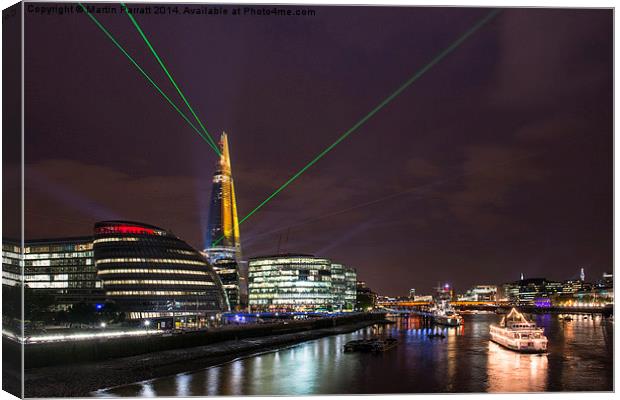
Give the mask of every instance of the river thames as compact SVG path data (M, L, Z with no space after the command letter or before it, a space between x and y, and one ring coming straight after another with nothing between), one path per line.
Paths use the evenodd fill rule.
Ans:
M554 313L531 316L544 329L549 341L549 353L540 355L519 354L503 348L489 341L489 324L499 322L500 316L493 314L464 315L464 325L458 328L440 328L446 339L429 338L428 334L437 328L424 327L419 317L397 318L395 324L382 327L370 327L348 334L327 337L290 347L238 359L215 367L95 392L95 396L187 396L351 394L474 392L609 391L613 390L613 321L597 316L573 315L571 322L561 320ZM376 334L398 338L399 346L383 353L343 353L343 346L347 341Z

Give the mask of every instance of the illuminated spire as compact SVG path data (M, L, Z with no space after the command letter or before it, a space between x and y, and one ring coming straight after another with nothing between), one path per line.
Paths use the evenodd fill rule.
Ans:
M209 215L209 221L206 234L205 249L217 247L229 248L239 252L240 246L240 237L236 201L227 134L224 132L221 136L219 143L221 154L216 166L216 170L213 178L213 182ZM223 239L213 246L213 243L223 236Z

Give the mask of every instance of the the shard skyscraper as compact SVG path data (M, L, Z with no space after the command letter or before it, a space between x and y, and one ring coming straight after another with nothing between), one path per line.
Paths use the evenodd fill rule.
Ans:
M228 297L231 310L239 309L240 303L240 275L239 268L241 260L241 250L238 217L227 135L223 132L219 143L221 155L216 166L216 170L213 176L211 198L204 252L218 274Z

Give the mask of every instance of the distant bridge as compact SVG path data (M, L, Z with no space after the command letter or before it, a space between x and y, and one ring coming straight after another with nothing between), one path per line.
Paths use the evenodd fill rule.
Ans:
M379 301L377 304L378 306L386 308L400 309L411 308L417 308L430 306L433 302L428 301L396 300L390 300L386 301ZM491 307L495 308L503 306L508 306L508 303L504 302L478 301L453 301L449 303L455 307Z
M561 306L539 307L532 305L513 305L507 302L477 301L454 301L450 303L455 308L463 310L474 310L493 311L505 309L507 310L513 307L517 307L520 311L530 313L562 313L593 314L613 315L613 304L602 306ZM377 302L378 307L395 314L412 314L425 315L432 302L426 301L398 300L390 300Z

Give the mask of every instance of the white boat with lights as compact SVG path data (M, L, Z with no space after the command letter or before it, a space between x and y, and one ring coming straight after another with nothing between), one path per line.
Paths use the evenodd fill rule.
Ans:
M524 353L541 353L547 351L547 339L544 334L544 328L537 327L536 323L528 321L525 317L514 308L504 317L498 325L491 325L490 330L490 335L492 341L511 350Z
M433 320L435 324L450 326L454 327L462 325L464 319L452 308L447 300L442 300L441 302L436 304L436 305L431 311Z

